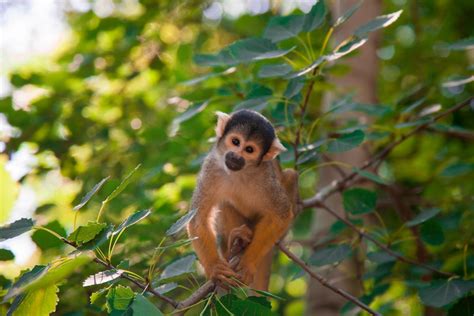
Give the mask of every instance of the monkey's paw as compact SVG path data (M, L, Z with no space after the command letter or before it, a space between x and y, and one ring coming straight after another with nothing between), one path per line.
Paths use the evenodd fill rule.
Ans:
M236 228L235 228L230 232L228 240L228 246L230 257L232 257L242 252L247 246L251 242L253 235L252 230L246 225L244 224Z
M240 275L233 270L227 262L221 260L212 266L212 269L209 274L209 278L220 285L224 287L227 285L238 287L240 283L234 279L240 280Z
M240 276L240 280L247 285L249 285L253 282L254 276L256 272L256 266L252 264L243 262L238 265L237 270Z

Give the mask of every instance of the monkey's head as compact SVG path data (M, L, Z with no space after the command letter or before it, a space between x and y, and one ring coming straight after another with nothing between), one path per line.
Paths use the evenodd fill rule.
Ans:
M216 127L217 145L217 150L222 156L226 167L232 171L238 171L248 167L259 166L262 161L268 161L273 159L281 152L286 150L277 137L274 129L270 122L263 116L257 112L249 110L240 110L230 115L222 112L216 112L218 119Z

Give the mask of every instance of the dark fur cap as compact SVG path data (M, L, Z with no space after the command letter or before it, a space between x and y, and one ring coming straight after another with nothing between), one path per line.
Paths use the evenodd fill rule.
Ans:
M232 113L230 118L225 127L223 135L224 136L231 131L238 131L247 139L252 139L257 141L262 144L263 151L262 155L268 152L276 136L275 131L271 123L261 114L255 111L245 109Z

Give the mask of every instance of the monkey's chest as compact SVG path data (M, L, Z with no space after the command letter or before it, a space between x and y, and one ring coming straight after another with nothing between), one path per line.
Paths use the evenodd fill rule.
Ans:
M262 186L259 186L257 182L238 183L234 183L230 182L225 185L226 195L226 199L228 203L232 204L235 209L245 217L252 218L259 214L263 213L266 209L265 205L267 204L267 195L262 188Z

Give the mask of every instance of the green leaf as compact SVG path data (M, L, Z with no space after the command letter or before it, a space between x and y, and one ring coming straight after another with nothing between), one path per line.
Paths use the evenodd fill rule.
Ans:
M32 234L31 238L41 250L46 250L50 249L59 248L63 246L64 242L56 237L52 235L48 232L43 230L37 230ZM43 226L43 227L47 228L57 233L61 236L66 236L66 231L64 227L59 223L60 222L56 220Z
M361 38L367 36L368 34L369 33L388 26L395 22L400 16L403 10L399 10L401 11L394 12L390 14L379 16L374 19L358 28L355 32L355 35Z
M16 296L14 300L13 300L7 313L6 316L12 316L16 310L22 302L23 300L26 296L27 295L23 293L23 294Z
M87 250L94 250L100 246L111 237L114 227L113 225L109 225L104 229L90 241L85 243L78 246L76 251L73 252L73 253L82 251Z
M28 292L18 307L13 313L14 316L21 316L25 315L32 316L47 316L56 311L56 306L59 300L58 295L59 290L58 286L54 285L50 285L50 286L32 291Z
M221 72L213 73L211 73L204 75L185 81L180 84L182 84L186 86L191 86L196 84L218 76L226 75L234 73L236 69L235 67L231 67Z
M123 286L119 284L118 286L111 288L106 295L107 299L107 309L109 313L115 310L126 310L130 304L135 295L133 291L128 287Z
M260 295L276 299L277 300L283 301L286 300L282 297L276 295L267 291L260 290L254 289L253 291L256 293L260 294Z
M150 209L140 211L136 212L128 217L125 221L121 223L118 227L112 234L113 235L114 235L118 234L121 230L129 227L137 223L143 219L149 216L151 213Z
M375 209L377 198L377 193L361 188L352 188L347 190L343 194L343 203L345 211L355 215L363 214L371 212Z
M406 223L405 226L410 227L412 227L418 225L427 221L437 215L441 210L440 208L431 208L426 210L425 210L420 213L414 218Z
M92 196L96 194L105 183L110 177L109 176L103 179L92 188L82 199L79 204L72 209L76 211L82 208L92 197Z
M470 163L458 162L452 164L448 166L441 172L441 176L446 177L454 177L464 175L470 173L474 171L474 163Z
M371 261L378 264L382 264L395 261L396 259L395 257L391 255L384 251L380 251L376 252L371 252L367 254L367 258Z
M305 81L300 78L294 78L296 79L291 79L288 83L288 84L284 93L284 97L287 97L285 98L290 99L297 95L302 90L305 85Z
M442 244L443 243L445 239L444 234L442 227L437 221L432 220L427 222L426 222L421 226L420 233L421 240L428 244L433 246L437 246Z
M276 45L265 39L257 38L251 38L242 40L236 42L229 47L231 54L234 58L240 62L247 62L260 60L271 59L281 57L287 54L292 51L295 47L287 49L278 49Z
M166 266L159 278L160 283L164 282L184 274L188 274L194 272L194 268L193 266L196 259L195 255L189 255L179 259Z
M48 265L47 271L28 285L25 289L26 291L33 290L46 287L55 284L64 280L75 271L82 266L92 261L93 257L94 257L92 253L88 252L77 255L71 255L57 259L52 262Z
M350 256L352 252L350 245L342 244L344 245L339 245L335 246L333 245L323 249L317 251L312 254L309 260L309 264L317 266L322 266L339 262Z
M4 303L9 300L9 299L22 293L27 286L34 281L38 279L45 274L48 268L47 266L38 265L34 267L29 271L24 272L18 279L9 289L9 290L3 299L2 303Z
M123 270L119 269L114 269L110 270L102 271L88 277L87 278L83 283L83 287L89 287L87 286L97 285L109 282L114 280L120 277L124 272Z
M35 222L31 219L23 218L14 222L1 227L0 228L0 242L20 235L28 231L33 227L34 223Z
M353 171L360 175L361 176L370 180L376 183L384 185L386 185L389 183L384 179L383 179L378 175L374 173L354 167L353 166Z
M297 161L296 164L299 165L309 162L311 162L315 161L319 158L319 154L318 152L314 150L315 151L310 151L304 152L299 156Z
M363 1L364 0L360 1L347 10L344 14L337 18L336 21L333 26L335 28L343 23L347 20L359 9L363 2Z
M265 96L263 97L258 97L242 101L234 106L233 111L236 111L242 109L250 109L258 112L266 108L269 104L271 97L272 96Z
M308 13L304 15L304 23L302 29L302 31L306 32L310 32L322 25L323 21L324 23L324 18L326 14L326 9L325 5L324 0L318 0L316 3Z
M166 235L169 236L174 235L181 231L189 222L194 216L196 214L197 210L198 209L192 209L194 210L190 210L187 214L182 217L176 222L166 231Z
M92 240L108 225L105 223L99 223L90 221L87 225L83 226L80 226L69 235L67 239L78 244L82 244Z
M154 288L154 290L161 294L164 294L169 292L177 288L178 286L178 284L174 282L170 282L172 283L167 283L160 286ZM158 282L153 282L156 283Z
M456 78L445 82L443 82L442 87L445 88L452 88L456 87L463 86L474 81L474 77L473 75L469 75L467 76L456 76Z
M357 147L364 141L365 133L361 130L356 130L354 131L343 135L336 139L331 140L328 145L328 152L336 153L348 151Z
M108 290L107 286L106 288L103 288L97 291L92 293L90 296L90 304L95 304L97 301L99 299L103 297L105 297L104 296Z
M138 169L140 168L141 164L138 164L124 179L114 190L104 201L103 203L106 203L111 201L112 200L122 192L128 185L131 182L132 178Z
M155 248L155 249L160 250L164 250L173 248L177 248L184 245L191 243L194 240L198 239L198 237L194 237L192 238L183 240L179 240L169 245L165 246L160 246Z
M278 64L264 65L260 68L257 76L260 78L270 78L281 77L288 74L292 69L290 65L283 63L282 64Z
M13 260L15 258L14 254L10 250L4 249L0 249L0 261L6 261Z
M186 121L190 119L196 115L201 112L208 106L209 102L210 101L204 101L206 102L202 102L191 105L185 112L173 119L169 132L169 135L172 137L176 136L176 135L179 130L181 124Z
M281 57L287 54L295 48L295 47L288 49L279 49L271 40L263 38L246 38L248 39L239 40L233 43L224 50L224 55L226 50L227 50L230 55L235 63L246 63L260 60L271 59Z
M420 289L419 295L424 304L435 307L442 307L447 305L462 297L474 289L474 281L468 281L456 279L454 280L438 280L433 282L430 286Z
M426 97L424 97L420 99L407 106L401 113L403 114L407 114L414 111L416 109L426 101Z
M469 50L474 49L474 37L470 37L468 38L462 39L458 41L454 42L450 44L441 45L441 48L449 50Z
M133 304L132 302L131 308L133 311L134 315L141 316L139 315L154 316L159 316L163 315L161 311L144 296L141 294L137 294L134 299Z
M264 38L269 39L273 42L278 42L290 38L295 37L303 30L303 26L305 22L305 16L301 15L290 15L286 16L278 16L272 17L268 23L263 36Z
M363 37L364 38L350 38L344 41L338 48L338 49L331 54L326 56L322 56L326 59L323 61L334 61L354 51L359 48L367 42L367 38Z
M216 296L216 301L214 304L216 307L217 315L229 315L229 311L234 315L252 315L267 316L274 315L271 310L271 305L265 298L261 297L249 297L244 300L240 299L234 294L228 294L223 296L219 300Z
M289 79L297 78L307 74L311 72L316 68L320 66L323 62L327 61L327 56L322 56L320 57L310 65L300 70L289 74L286 78Z
M37 290L43 288L48 287L66 279L68 276L80 267L90 262L93 257L90 253L84 253L79 255L72 255L55 260L47 266L36 266L30 271L22 275L18 281L13 284L4 298L5 301L24 292Z
M425 124L426 123L431 122L431 119L427 118L422 118L415 121L411 121L407 122L399 123L394 126L396 129L400 129L409 127L413 127Z

